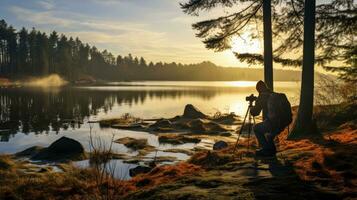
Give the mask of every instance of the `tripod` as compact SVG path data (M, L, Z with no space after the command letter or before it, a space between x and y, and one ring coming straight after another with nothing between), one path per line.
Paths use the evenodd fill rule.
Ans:
M253 127L255 124L255 120L254 116L251 115L250 110L253 105L253 101L249 101L249 105L246 112L242 125L240 128L238 135L238 137L234 147L233 154L234 156L239 140L244 128L247 117L248 116L249 123L248 126L248 145L247 149L249 152L250 144L249 146L251 131L252 133L252 126L251 122L253 119Z

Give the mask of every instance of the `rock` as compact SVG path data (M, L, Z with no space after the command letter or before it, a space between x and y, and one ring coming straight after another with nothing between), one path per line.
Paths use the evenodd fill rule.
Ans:
M163 135L159 135L159 137L158 139L160 143L180 144L189 143L198 143L202 140L201 139L187 136L178 134L167 134Z
M138 166L129 170L129 175L132 177L136 176L136 175L150 172L152 169L152 168L144 166Z
M148 144L147 139L138 139L127 137L123 137L125 138L121 138L115 141L117 143L125 145L128 148L132 148L130 149L136 150L148 148L148 147L153 148L153 147Z
M39 151L38 153L31 157L31 159L38 160L68 160L79 159L83 157L84 157L84 149L82 145L77 141L73 139L65 137L61 137L61 138L52 143L48 148L45 148Z
M153 124L149 126L149 128L155 131L163 131L168 132L172 130L172 124L170 120L166 119L161 119L157 121Z
M230 130L226 128L222 125L215 122L210 121L210 123L209 121L206 125L205 123L206 130L207 129L211 132L223 132L228 131Z
M220 133L220 136L229 137L233 135L231 133L227 131L227 132Z
M190 121L188 124L189 127L192 132L199 133L205 133L207 131L204 125L204 123L202 119L197 119Z
M56 154L79 154L84 153L84 149L82 145L77 141L73 139L65 137L61 137L61 138L52 143L47 149L48 152Z
M213 150L220 150L228 147L228 144L224 141L220 141L216 142L213 146Z
M222 124L230 125L237 124L240 122L239 116L238 116L233 113L229 113L231 114L226 114L216 117L214 117L214 121L219 123Z
M171 121L170 121L166 119L161 119L159 120L155 123L151 126L153 126L157 127L168 128L172 127L172 125Z
M208 117L204 114L191 104L187 104L185 107L183 117L186 118L196 119L199 118L204 118Z
M43 147L38 146L34 146L29 148L28 148L22 151L15 154L18 157L32 157L34 156L40 152L45 148Z

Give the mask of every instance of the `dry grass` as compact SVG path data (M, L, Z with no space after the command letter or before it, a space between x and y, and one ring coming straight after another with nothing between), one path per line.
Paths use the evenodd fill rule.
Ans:
M54 173L50 172L36 173L27 173L22 170L26 168L25 164L21 162L12 160L9 156L2 156L0 158L1 162L11 163L7 169L0 169L0 199L68 199L91 198L96 197L99 195L94 192L93 188L95 185L93 180L95 175L91 170L85 169L79 169L68 166L63 167L65 168L64 173Z
M110 119L103 119L99 121L100 126L103 127L111 127L112 125L116 125L118 124L123 125L127 125L135 123L138 123L142 121L140 118L135 117L128 113L126 113L121 116L122 117Z

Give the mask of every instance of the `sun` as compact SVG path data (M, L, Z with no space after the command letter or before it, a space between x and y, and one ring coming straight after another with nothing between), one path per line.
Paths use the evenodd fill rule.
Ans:
M231 43L231 47L232 52L243 53L261 53L262 51L262 47L261 43L259 39L252 39L249 34L250 33L244 33L241 37L235 36L232 38Z

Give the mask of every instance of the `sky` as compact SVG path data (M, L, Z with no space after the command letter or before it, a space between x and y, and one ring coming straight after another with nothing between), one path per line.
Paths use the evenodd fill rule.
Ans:
M186 0L0 0L0 18L2 18L17 29L24 27L28 29L34 28L48 33L55 30L68 36L78 37L84 42L93 45L102 50L107 49L115 55L126 55L130 53L136 56L143 56L146 60L156 62L160 61L167 62L196 63L204 61L211 61L221 66L244 67L247 65L239 62L234 56L231 50L218 53L206 49L200 39L195 37L195 31L191 29L191 24L200 20L195 17L184 14L180 8L179 3ZM260 43L255 42L253 46L260 47ZM249 41L247 41L247 47L251 46ZM234 41L237 43L244 41Z

